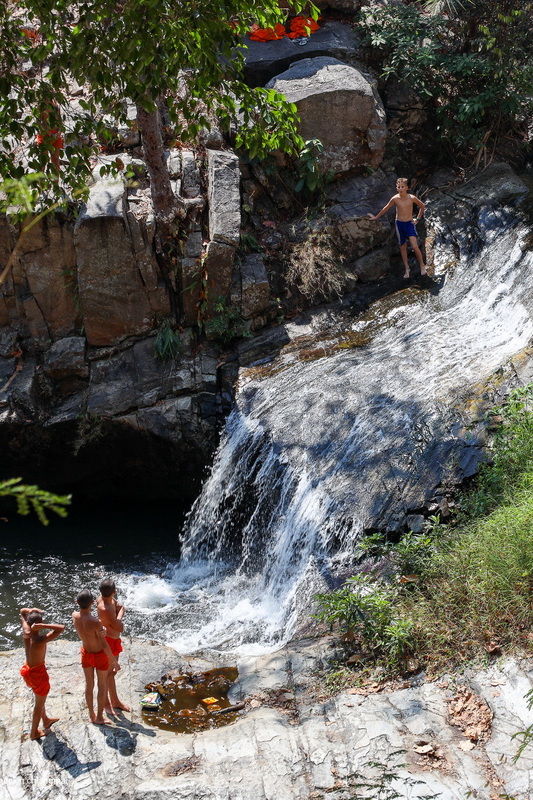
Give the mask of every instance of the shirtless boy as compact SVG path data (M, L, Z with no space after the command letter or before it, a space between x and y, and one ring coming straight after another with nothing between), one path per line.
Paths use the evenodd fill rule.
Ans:
M422 216L425 209L425 204L415 196L408 193L408 178L399 178L396 183L397 194L393 196L377 215L367 215L375 221L395 205L396 211L396 218L395 225L400 247L400 251L405 270L403 278L409 278L409 267L407 253L407 241L409 241L418 261L422 275L427 275L421 251L417 242L417 236L415 226ZM417 218L413 219L413 204L419 207Z
M50 689L48 674L45 665L45 660L47 644L58 637L64 630L65 625L57 624L48 624L43 622L42 611L36 608L21 608L20 613L25 650L26 662L19 672L28 686L33 690L35 699L30 736L31 741L40 739L59 718L52 718L47 715L45 708L45 702ZM44 730L38 727L42 719Z
M111 578L105 578L100 585L100 596L97 604L98 616L106 631L105 638L113 655L117 661L122 648L120 635L124 628L122 621L125 613L125 607L117 601L115 583ZM119 709L125 711L130 711L129 707L119 700L113 670L108 672L108 702L105 709L108 714L115 715L114 709Z
M100 621L91 614L91 608L95 599L89 590L85 589L78 595L77 600L80 610L73 612L72 617L74 626L82 642L81 653L81 662L85 677L85 696L91 722L100 725L111 722L104 715L104 708L107 697L107 678L109 670L121 670L105 638L105 631ZM97 676L97 711L95 716L93 703L94 675L95 669Z

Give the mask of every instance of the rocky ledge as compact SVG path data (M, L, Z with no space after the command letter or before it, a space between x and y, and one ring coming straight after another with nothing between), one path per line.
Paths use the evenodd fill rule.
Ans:
M356 784L379 785L385 773L396 776L392 784L400 797L463 800L468 796L483 800L500 797L531 798L533 749L528 747L515 765L512 760L519 743L511 737L533 723L533 716L523 697L531 687L531 661L501 660L479 672L429 683L419 677L396 685L369 684L327 698L320 672L336 650L331 639L297 641L273 654L239 661L239 679L232 690L231 699L247 703L236 723L196 734L174 734L149 727L139 711L139 699L146 683L170 669L206 668L206 661L185 659L164 645L140 640L126 641L118 689L134 710L107 727L88 725L83 702L83 679L76 642L60 641L50 646L48 662L52 687L48 702L49 713L62 718L39 744L28 739L33 697L18 675L22 650L0 653L1 757L0 795L11 800L190 800L316 800L367 797Z

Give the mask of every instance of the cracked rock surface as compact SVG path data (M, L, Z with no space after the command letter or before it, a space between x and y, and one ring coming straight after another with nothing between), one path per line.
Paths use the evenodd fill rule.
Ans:
M334 654L331 640L300 640L273 654L239 661L239 679L231 691L232 701L246 700L246 707L235 724L195 734L175 734L151 728L140 714L138 701L146 683L173 669L205 669L206 660L184 659L172 650L154 642L127 639L117 682L120 695L133 706L131 714L122 714L115 724L99 728L88 723L83 701L83 680L77 644L62 640L50 644L47 661L52 689L47 702L48 713L62 718L39 744L28 739L33 697L17 673L23 660L22 650L0 653L0 733L2 741L0 796L6 800L188 800L347 800L366 796L357 783L377 787L387 771L395 776L392 785L402 798L438 797L442 800L464 800L467 796L483 800L512 796L516 800L528 800L532 789L533 745L514 765L513 756L519 744L510 737L533 723L533 712L529 710L523 696L531 687L530 661L501 660L479 673L427 683L420 678L390 687L375 685L368 691L352 688L326 700L320 670ZM462 693L476 698L477 707L485 709L485 719L492 717L492 726L475 742L450 719L450 708Z

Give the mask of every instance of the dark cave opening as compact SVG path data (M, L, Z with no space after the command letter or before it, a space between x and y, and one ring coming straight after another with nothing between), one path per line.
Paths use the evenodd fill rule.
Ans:
M82 422L67 422L48 427L40 425L4 425L0 427L0 479L19 477L25 482L61 494L71 493L77 500L107 499L115 501L140 500L160 500L171 501L182 507L190 506L198 494L210 456L209 447L200 448L197 441L188 441L184 436L178 443L120 421L88 418Z

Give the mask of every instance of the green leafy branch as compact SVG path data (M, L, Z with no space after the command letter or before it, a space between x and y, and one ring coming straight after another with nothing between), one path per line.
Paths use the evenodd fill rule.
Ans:
M29 485L22 483L22 478L12 478L0 482L0 497L12 497L16 502L19 515L27 516L33 510L42 524L46 526L49 522L46 512L52 512L63 518L67 516L66 506L71 504L71 495L58 495L42 489L35 485Z

